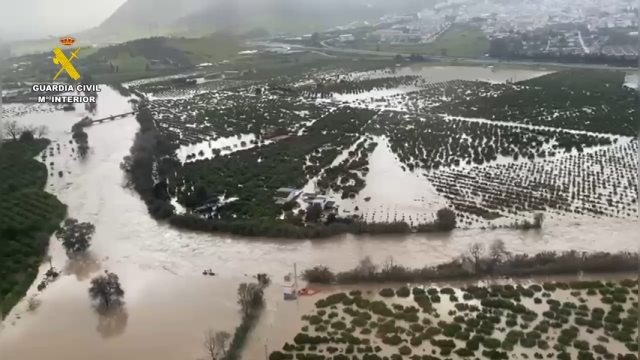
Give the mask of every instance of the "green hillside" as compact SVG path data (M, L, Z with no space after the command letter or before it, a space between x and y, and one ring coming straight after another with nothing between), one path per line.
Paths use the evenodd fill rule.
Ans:
M185 70L201 63L218 63L225 60L233 60L243 48L242 39L221 35L211 35L206 37L196 38L179 38L159 37L140 39L104 47L88 48L83 47L79 53L79 58L73 62L78 72L84 76L91 75L95 81L102 83L114 83L128 81L135 79L167 75ZM27 55L12 59L12 63L21 63L19 71L6 72L3 76L5 82L36 82L49 81L60 67L51 61L49 52L30 55ZM76 49L64 49L65 54Z

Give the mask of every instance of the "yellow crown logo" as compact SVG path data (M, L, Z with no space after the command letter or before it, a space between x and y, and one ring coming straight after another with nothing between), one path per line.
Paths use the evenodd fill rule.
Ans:
M68 37L70 36L66 36L66 38L61 38L60 41L63 45L69 46L74 44L76 40L73 38Z

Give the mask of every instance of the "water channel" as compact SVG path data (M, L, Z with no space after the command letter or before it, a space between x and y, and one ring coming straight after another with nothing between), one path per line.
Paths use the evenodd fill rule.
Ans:
M464 253L472 242L490 243L501 238L512 252L535 253L541 251L637 251L637 220L576 218L546 222L542 230L525 232L510 230L458 230L449 234L361 237L345 236L324 240L308 241L255 238L247 239L224 235L179 232L151 219L137 195L123 187L123 177L118 164L128 152L138 127L132 116L87 128L91 152L85 161L76 160L69 143L71 126L86 114L79 110L74 112L33 113L17 119L21 124L46 125L50 130L49 138L60 145L62 151L46 161L54 161L53 174L63 169L64 177L50 176L47 188L69 206L69 217L94 223L96 231L90 253L82 261L69 262L60 245L52 239L50 250L55 268L64 270L64 276L37 296L43 303L34 313L27 312L24 302L15 307L0 329L0 360L62 360L77 359L110 360L114 359L157 360L202 359L202 335L206 329L233 331L240 321L236 303L236 290L239 283L253 281L252 276L260 272L268 273L275 282L268 290L269 324L260 326L252 336L254 343L247 358L262 358L262 346L255 345L268 337L274 323L280 323L293 316L287 312L299 305L283 302L279 284L296 262L299 270L320 264L339 270L351 268L367 255L379 264L390 256L407 266L417 267L445 262ZM126 293L126 310L114 318L101 318L91 308L87 292L90 278L106 269L118 273ZM94 119L130 111L129 100L103 85ZM218 276L211 277L202 275L203 269L212 269ZM459 71L458 67L447 70L453 80ZM402 191L400 187L388 187L389 191ZM34 285L28 294L37 293ZM480 69L484 78L487 69Z

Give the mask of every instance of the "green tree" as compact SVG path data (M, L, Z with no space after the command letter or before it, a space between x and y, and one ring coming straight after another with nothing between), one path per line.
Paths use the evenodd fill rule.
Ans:
M436 223L439 230L444 231L450 231L456 228L456 215L454 211L448 208L443 208L437 211L436 217L437 215Z
M63 227L57 230L55 234L56 238L61 241L68 255L83 253L90 247L93 235L95 232L95 227L93 224L85 222L80 224L77 219L69 218L64 221Z
M306 210L305 221L310 222L317 222L321 218L323 210L321 205L317 203L308 206Z
M120 284L119 277L115 274L105 270L105 273L96 277L91 280L91 285L89 289L89 296L93 301L97 301L99 308L110 309L122 306L125 293Z

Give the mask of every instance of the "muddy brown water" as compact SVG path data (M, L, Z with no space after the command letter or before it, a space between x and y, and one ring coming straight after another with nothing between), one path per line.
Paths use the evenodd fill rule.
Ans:
M281 301L280 283L296 262L299 270L321 263L340 271L351 268L367 255L379 263L391 256L405 265L415 267L445 262L464 253L471 242L488 244L497 239L503 240L510 251L529 253L552 250L617 251L637 251L637 220L575 218L568 222L556 223L550 219L541 231L481 230L455 231L447 235L369 236L355 237L350 235L315 241L255 238L247 239L224 235L179 232L149 218L144 205L134 193L123 188L119 163L128 152L138 126L133 116L87 128L91 150L86 161L75 160L69 144L71 125L86 114L79 110L72 113L61 112L30 114L17 119L21 124L45 125L52 129L49 138L60 144L61 151L45 161L55 176L50 178L47 188L69 206L69 216L94 223L96 230L90 254L83 261L69 262L57 241L52 240L50 250L55 268L64 269L64 276L37 296L43 303L34 313L27 312L24 300L8 317L0 330L0 360L137 359L169 360L203 358L202 337L207 329L232 331L240 320L235 292L239 283L253 280L251 276L261 271L270 274L275 283L267 291L268 309L255 332L246 359L258 359L264 357L264 348L258 340L277 333L309 305ZM105 269L116 272L120 277L126 292L125 312L109 319L101 319L92 309L87 294L90 278ZM127 112L131 106L116 92L104 87L100 93L97 118ZM219 275L205 278L200 272L210 268ZM453 68L450 75L453 80L459 68ZM58 170L65 171L62 179L57 176ZM33 286L28 295L38 293Z

